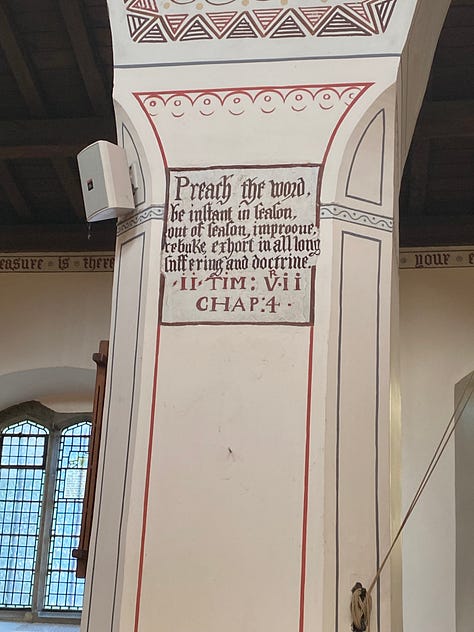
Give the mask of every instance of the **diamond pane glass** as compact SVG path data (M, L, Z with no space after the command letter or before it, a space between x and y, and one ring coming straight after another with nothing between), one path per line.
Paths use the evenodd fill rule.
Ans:
M72 556L72 549L78 547L80 531L88 458L88 448L91 430L91 424L87 421L68 427L61 435L54 504L53 519L46 580L44 610L81 610L83 600L84 580L75 578L76 561Z
M31 606L40 523L41 508L43 495L45 458L47 447L48 433L45 428L31 421L24 421L7 427L1 434L0 473L0 608L26 608Z

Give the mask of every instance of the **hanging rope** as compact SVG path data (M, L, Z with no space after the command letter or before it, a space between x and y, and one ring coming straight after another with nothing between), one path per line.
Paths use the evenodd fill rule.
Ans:
M417 490L388 551L385 556L367 590L358 581L352 589L351 605L352 627L353 632L370 632L371 594L390 556L400 537L405 526L429 481L454 432L473 393L472 387L474 380L474 372L472 372L464 389L461 397L449 421ZM465 397L470 387L472 389L466 399Z
M357 582L352 589L351 610L352 622L352 628L353 632L365 632L366 630L370 630L370 617L372 605L371 596L367 592L360 582Z

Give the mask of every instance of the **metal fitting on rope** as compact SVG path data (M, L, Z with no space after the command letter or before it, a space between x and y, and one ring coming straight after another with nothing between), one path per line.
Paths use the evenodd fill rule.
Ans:
M370 616L372 604L371 597L370 595L360 582L357 582L352 589L351 607L352 625L352 632L370 632Z

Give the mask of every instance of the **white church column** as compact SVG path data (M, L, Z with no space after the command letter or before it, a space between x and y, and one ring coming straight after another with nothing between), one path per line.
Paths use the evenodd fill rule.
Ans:
M370 583L391 540L390 405L392 304L396 214L400 162L399 137L400 56L414 7L387 0L286 7L283 2L186 3L135 0L125 3L110 2L115 58L115 96L119 142L126 148L136 189L137 212L119 223L106 418L82 632L211 632L271 629L275 632L350 630L349 601L354 582ZM372 630L389 631L394 610L389 569L373 591Z

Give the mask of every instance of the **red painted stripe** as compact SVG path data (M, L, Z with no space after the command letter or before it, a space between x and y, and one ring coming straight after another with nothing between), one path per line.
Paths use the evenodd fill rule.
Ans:
M306 407L306 428L305 451L304 482L303 516L302 535L301 571L300 594L300 605L299 632L304 632L304 619L306 572L307 527L308 511L309 473L310 448L311 415L312 393L313 369L314 328L311 324L309 338L308 363L307 398Z
M142 526L140 552L136 599L135 614L134 632L138 632L140 611L144 556L147 522L149 494L150 479L155 421L156 397L157 391L158 365L161 328L158 323L157 332L155 355L152 401L147 460L145 486L143 503Z

